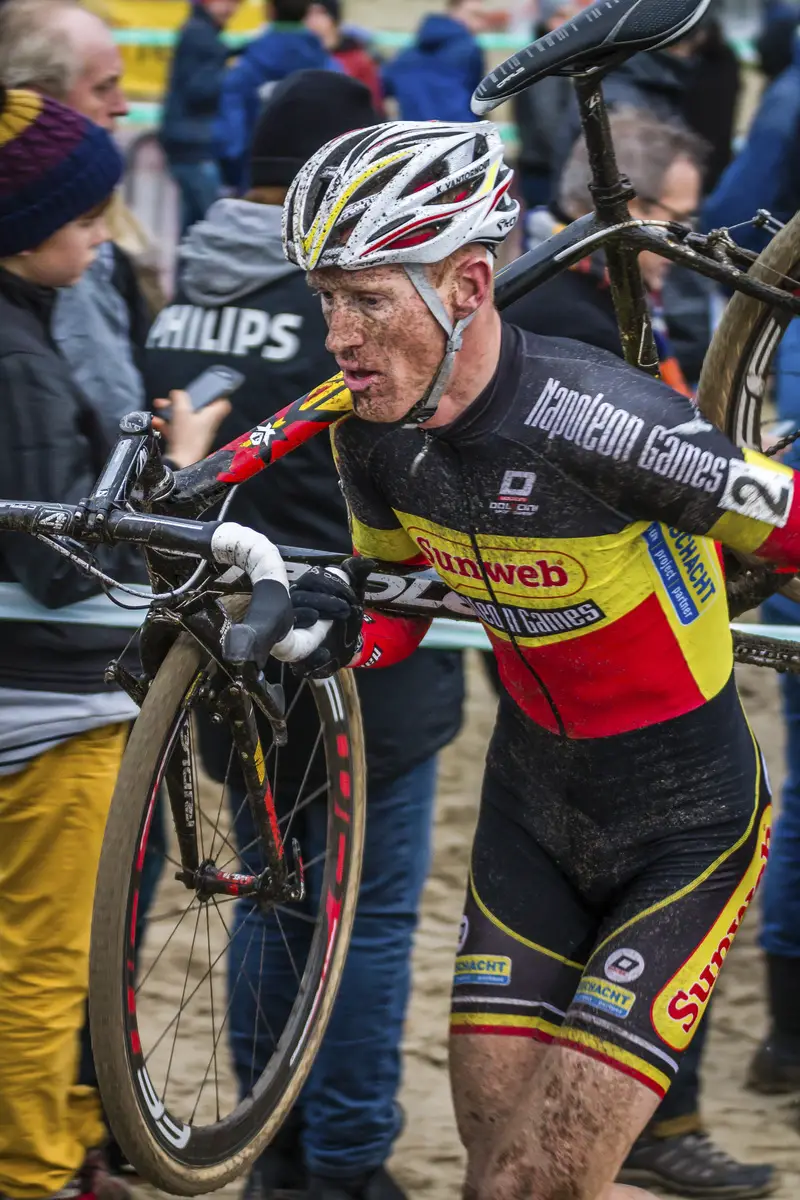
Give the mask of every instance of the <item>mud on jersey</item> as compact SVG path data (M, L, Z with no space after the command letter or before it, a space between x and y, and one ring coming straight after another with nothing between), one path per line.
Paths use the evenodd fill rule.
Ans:
M575 738L601 737L641 728L691 711L719 693L732 673L732 646L719 542L738 550L796 564L800 555L800 506L792 470L751 450L738 450L684 398L603 351L564 339L542 338L506 327L497 375L481 397L450 426L428 432L346 418L334 428L334 445L350 511L355 549L361 554L395 562L428 561L454 590L469 599L493 643L503 684L522 710L544 728Z

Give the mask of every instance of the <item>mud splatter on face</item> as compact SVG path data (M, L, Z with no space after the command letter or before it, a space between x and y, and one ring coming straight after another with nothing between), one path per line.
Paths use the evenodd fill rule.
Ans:
M445 335L401 267L385 267L356 272L330 268L310 273L309 283L320 295L324 314L329 328L327 347L335 355L353 394L355 412L364 420L389 423L402 419L427 390L441 362L445 347Z

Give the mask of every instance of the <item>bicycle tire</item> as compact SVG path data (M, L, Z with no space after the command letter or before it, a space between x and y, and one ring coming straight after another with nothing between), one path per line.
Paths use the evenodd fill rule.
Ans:
M358 694L350 671L313 686L331 697L331 710L342 722L328 729L341 756L344 733L350 745L350 786L343 788L340 770L328 775L328 814L345 793L350 832L345 859L340 838L335 873L340 880L338 920L329 916L328 942L323 946L317 991L299 989L293 1026L288 1021L271 1062L259 1104L252 1100L250 1113L239 1113L246 1102L240 1101L233 1116L220 1125L193 1131L184 1147L174 1146L175 1121L160 1103L149 1079L143 1084L135 1045L140 1038L130 1015L130 922L136 920L132 889L138 853L140 871L144 846L157 792L178 717L209 659L190 634L181 634L156 674L132 731L111 804L100 861L91 938L89 1001L93 1048L101 1097L114 1135L137 1172L154 1185L170 1193L191 1196L215 1190L243 1174L273 1138L294 1103L312 1065L329 1019L345 962L358 893L365 818L365 766ZM239 598L235 598L230 613L235 617Z
M761 450L761 412L772 363L783 335L791 320L790 314L774 309L770 304L736 292L728 304L705 357L698 388L698 405L702 413L737 444ZM771 241L750 269L749 274L755 278L778 286L800 278L800 213L797 213ZM793 579L779 590L794 600L800 601L800 580Z

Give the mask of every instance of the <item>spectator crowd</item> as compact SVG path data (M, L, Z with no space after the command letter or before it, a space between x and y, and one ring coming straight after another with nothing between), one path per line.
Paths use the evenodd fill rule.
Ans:
M342 0L267 0L265 31L236 49L225 33L242 0L195 0L176 41L159 132L165 163L179 194L181 237L171 295L164 295L151 240L122 199L123 162L113 134L128 112L120 54L107 24L77 0L3 0L0 4L0 405L0 497L73 503L88 494L113 445L122 415L169 399L168 455L177 466L188 465L252 427L336 372L319 301L281 250L282 203L301 166L329 139L389 119L471 121L470 98L485 72L485 0L448 0L423 20L407 47L383 62L366 31L348 23ZM129 639L109 627L0 621L0 1198L124 1200L129 1190L95 1090L86 1012L90 912L105 818L135 705L122 692L103 686L103 669ZM291 1119L251 1172L247 1194L257 1200L289 1194L320 1200L404 1200L387 1166L403 1119L397 1102L413 940L430 854L439 755L462 727L464 691L462 654L421 649L399 666L358 674L368 763L368 822L361 896L347 971L325 1043ZM619 163L637 193L633 216L710 227L745 224L760 207L786 221L800 206L800 46L795 9L771 4L757 46L768 83L746 138L734 151L742 69L715 8L681 43L631 58L604 83ZM800 1091L800 685L789 675L782 681L790 766L766 881L761 937L767 963L771 1028L749 1069L750 1086L767 1091ZM719 1150L702 1121L701 1075L706 1019L656 1117L632 1150L621 1179L656 1184L675 1195L738 1199L766 1195L778 1185L772 1165L742 1163ZM525 207L524 243L531 248L592 209L589 166L570 80L554 76L516 98L517 188ZM328 440L319 437L250 483L234 500L230 516L281 544L348 552L348 521ZM723 300L707 281L643 254L641 264L665 381L692 396ZM537 334L572 337L622 356L605 259L599 251L510 307L504 318ZM0 571L39 603L56 609L97 592L93 580L33 539L2 535ZM800 421L800 326L794 323L781 347L775 388L779 417ZM245 384L230 398L193 413L184 388L212 361L244 372ZM550 33L580 10L582 0L540 0L531 37ZM96 562L116 578L138 579L142 564L130 550L101 548ZM797 624L794 605L780 596L765 607L770 621ZM760 250L768 235L747 228L741 238ZM240 823L235 834L243 846L253 833Z

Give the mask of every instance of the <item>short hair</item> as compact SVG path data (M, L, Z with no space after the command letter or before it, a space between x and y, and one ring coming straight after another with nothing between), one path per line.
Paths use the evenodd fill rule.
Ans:
M7 0L0 7L0 83L7 87L35 89L61 101L65 99L81 72L81 62L74 43L70 38L53 36L53 28L62 13L82 9L77 0Z
M271 0L271 5L275 21L291 23L298 23L304 21L312 4L313 0Z
M610 114L611 133L621 174L629 178L635 190L644 202L658 200L663 192L664 179L673 163L680 158L686 158L701 170L707 153L707 143L682 124L660 120L647 110L624 107ZM562 175L558 192L560 207L570 216L590 211L593 203L589 188L591 177L586 144L582 136L574 147Z

